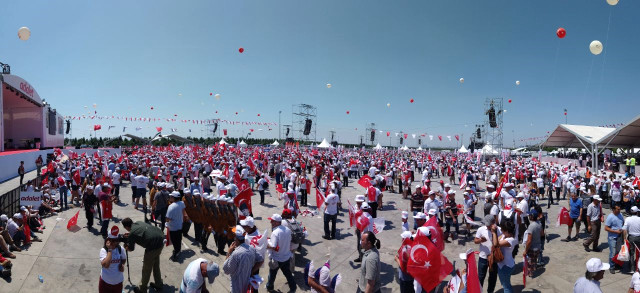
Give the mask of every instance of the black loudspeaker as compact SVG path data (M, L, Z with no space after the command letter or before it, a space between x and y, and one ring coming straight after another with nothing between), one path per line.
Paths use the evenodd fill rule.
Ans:
M286 136L288 136L290 132L290 128L288 126L286 129Z
M213 133L215 133L216 132L218 127L218 123L216 123L218 122L214 123L214 128Z
M331 140L333 143L334 139L334 133L332 133L331 136Z
M375 139L375 130L372 130L370 136L370 140L372 143Z
M66 130L65 134L69 134L70 130L71 122L70 120L66 120Z
M403 137L400 137L400 145L404 144L403 143Z
M488 110L489 122L491 128L497 128L496 118L496 114L495 110L493 106L490 106L492 107Z
M479 127L478 127L476 131L476 137L479 139L481 139L481 131Z
M472 142L469 147L470 152L473 153L475 149L475 144L476 143Z
M305 125L303 133L305 135L309 135L311 130L312 124L312 120L308 119L305 120Z
M418 144L421 145L421 139L418 139Z

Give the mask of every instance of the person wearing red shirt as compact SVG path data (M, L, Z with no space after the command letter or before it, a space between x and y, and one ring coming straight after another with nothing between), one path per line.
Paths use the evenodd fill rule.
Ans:
M112 212L113 206L113 202L117 199L110 195L110 191L111 187L107 183L103 183L102 191L98 195L98 199L100 206L102 217L102 224L100 232L104 239L108 238L107 237L107 232L110 220L113 216Z

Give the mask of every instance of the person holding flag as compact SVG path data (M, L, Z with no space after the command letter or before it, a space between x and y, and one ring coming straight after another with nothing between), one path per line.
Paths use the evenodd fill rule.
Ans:
M250 287L250 277L257 274L264 261L264 257L254 248L249 245L245 242L245 237L246 233L242 226L238 225L235 228L235 238L229 249L223 265L223 272L229 276L231 280L231 284L230 288L232 293L246 293Z

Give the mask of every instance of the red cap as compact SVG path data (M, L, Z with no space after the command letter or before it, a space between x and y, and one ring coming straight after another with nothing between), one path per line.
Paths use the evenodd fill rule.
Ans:
M292 216L292 211L289 209L284 209L282 213L282 217L288 217Z

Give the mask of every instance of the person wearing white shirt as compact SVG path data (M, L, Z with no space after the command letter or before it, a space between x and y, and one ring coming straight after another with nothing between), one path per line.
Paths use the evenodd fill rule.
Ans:
M123 289L124 273L124 267L127 257L125 249L119 244L118 237L119 230L117 226L113 226L105 241L104 247L100 251L99 255L101 264L101 271L98 292L121 292Z
M207 279L209 284L213 283L215 279L219 274L219 266L212 261L209 261L203 258L198 258L190 263L187 267L184 273L179 292L184 293L208 293L204 280Z
M283 226L282 225L282 217L278 214L273 214L272 217L268 218L271 222L272 230L271 236L268 241L267 248L270 252L269 271L268 280L266 286L267 290L270 291L274 289L274 283L278 270L281 270L287 281L291 292L295 292L296 286L294 278L290 269L290 264L289 264L292 254L290 250L291 236L291 230Z
M265 192L266 191L265 187L265 185L268 190L268 183L264 177L264 175L263 173L260 177L260 178L257 183L258 187L258 191L260 195L260 204L264 204L264 200Z
M624 237L622 239L627 239L632 246L634 245L640 247L640 217L637 215L640 210L635 206L631 206L631 216L626 218L624 221L624 224L622 228ZM630 259L634 259L635 250L630 248ZM631 267L635 267L634 262L633 261Z
M488 258L491 253L492 246L492 235L491 230L493 226L495 226L496 221L494 216L486 215L483 221L485 225L479 228L475 234L474 243L479 245L478 273L479 277L480 285L487 289L487 292L493 292L496 284L498 271L497 262L494 262L492 267L490 269ZM484 287L484 281L488 273L489 277L487 287ZM502 235L500 228L496 227L498 238Z
M143 209L144 214L145 222L148 222L147 215L147 207L146 192L147 186L149 182L149 178L143 174L138 169L137 175L135 178L136 184L137 186L136 191L137 189L137 194L135 200L135 207L136 211L138 209L138 205L140 198L142 199Z
M121 176L119 172L121 170L118 168L116 168L116 171L111 174L112 181L114 186L113 191L117 201L117 202L121 201L119 199L119 191L121 183Z
M226 186L225 185L227 179L226 176L222 175L220 176L219 176L216 184L216 188L218 192L218 196L222 197L223 196L226 194L227 190Z
M337 214L338 210L337 211L339 199L338 195L333 192L333 190L326 198L324 203L326 207L324 214L324 230L325 234L323 238L328 240L335 239L336 229ZM331 230L329 230L329 222L331 222Z

